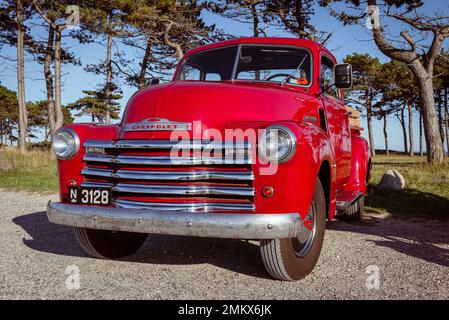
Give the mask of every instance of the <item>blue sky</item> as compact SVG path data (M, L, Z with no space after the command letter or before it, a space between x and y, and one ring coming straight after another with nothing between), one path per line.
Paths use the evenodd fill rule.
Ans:
M368 53L379 58L382 63L390 60L380 52L372 40L369 31L364 26L364 22L353 26L344 26L335 18L329 15L328 9L316 8L312 21L318 30L333 31L333 37L327 46L341 62L346 55L356 52ZM104 77L87 72L83 69L86 64L97 63L105 58L106 50L104 45L105 39L100 38L96 39L104 44L96 43L82 45L68 37L64 37L64 46L70 48L83 62L82 66L63 65L62 71L63 75L62 103L66 104L74 101L82 96L82 90L94 89L99 84L105 81ZM46 96L43 78L43 66L33 61L31 56L26 56L26 97L27 101L45 100ZM0 80L1 84L13 90L17 90L15 62L6 60L4 56L15 57L15 48L4 47L1 53L0 62ZM204 12L203 17L208 24L214 24L228 33L237 36L251 36L250 24L238 23L207 12ZM402 132L398 121L393 115L389 120L388 128L390 149L402 150L403 146ZM430 14L436 11L442 11L449 12L449 0L427 0L422 12ZM376 148L384 148L382 128L382 123L376 120L374 126ZM394 36L406 27L395 21L388 20L382 23L388 24L388 28ZM122 111L128 99L136 89L122 84L123 96L121 101ZM292 36L280 29L270 27L266 29L269 36ZM124 50L129 58L136 55L133 49L126 48L117 41L113 50ZM37 26L32 29L33 35L45 39L46 35L45 29ZM418 149L418 115L415 114L415 148ZM77 122L90 121L88 117L76 119ZM449 47L449 39L444 43L444 47ZM340 9L342 4L334 7ZM366 127L364 119L362 126Z

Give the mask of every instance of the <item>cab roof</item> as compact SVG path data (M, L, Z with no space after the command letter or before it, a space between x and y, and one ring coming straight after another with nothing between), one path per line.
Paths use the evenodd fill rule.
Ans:
M243 44L263 44L286 45L299 46L311 49L311 51L317 51L321 50L324 51L330 55L333 56L330 51L320 44L314 41L306 39L293 38L283 37L243 37L229 40L221 41L201 46L188 51L185 56L189 56L190 55L198 52L220 47Z

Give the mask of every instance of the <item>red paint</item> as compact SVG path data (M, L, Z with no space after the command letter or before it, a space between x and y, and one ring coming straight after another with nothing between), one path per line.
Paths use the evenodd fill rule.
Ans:
M200 120L202 124L199 134L210 134L214 129L224 134L226 129L264 128L271 124L280 124L289 127L297 138L297 147L295 155L287 162L280 164L275 175L261 175L258 169L264 165L258 161L253 165L256 213L268 213L299 212L304 219L309 209L317 177L322 165L327 165L330 177L328 189L330 193L329 218L333 218L338 194L348 190L366 191L366 177L369 158L368 145L356 129L351 133L346 112L342 100L319 94L320 57L323 53L335 62L335 59L329 51L313 41L287 38L244 38L215 43L192 50L185 55L184 59L197 52L219 47L244 43L273 44L306 47L313 55L313 77L311 87L305 88L286 84L282 86L272 83L253 83L242 80L215 82L185 81L175 81L165 84L147 87L134 94L128 102L121 124L108 126L89 124L74 124L69 126L78 133L81 143L88 139L110 140L123 139L169 139L173 130L143 131L124 131L125 124L138 123L146 119L156 118L167 119L171 121L191 123ZM73 179L79 184L83 178L80 174L83 164L84 147L81 147L79 153L71 160L58 161L61 200L66 202L67 186L68 180ZM265 186L271 186L277 191L270 197L264 197L262 191ZM321 128L319 110L324 110L327 132Z

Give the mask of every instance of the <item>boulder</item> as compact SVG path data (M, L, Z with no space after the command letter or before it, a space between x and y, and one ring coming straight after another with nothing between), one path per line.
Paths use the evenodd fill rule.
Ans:
M381 191L400 191L404 189L405 185L405 180L401 173L396 170L392 169L394 170L389 170L384 173L378 185L377 184L377 189Z
M13 169L13 165L12 162L4 158L1 158L0 156L0 171L6 171L11 170Z

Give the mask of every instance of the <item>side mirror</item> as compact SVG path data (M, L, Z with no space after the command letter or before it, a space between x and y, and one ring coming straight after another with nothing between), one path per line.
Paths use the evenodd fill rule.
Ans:
M153 78L151 79L149 84L152 85L158 85L160 83L160 79L158 78Z
M334 82L337 89L347 89L352 87L352 68L351 64L336 64L334 67Z

